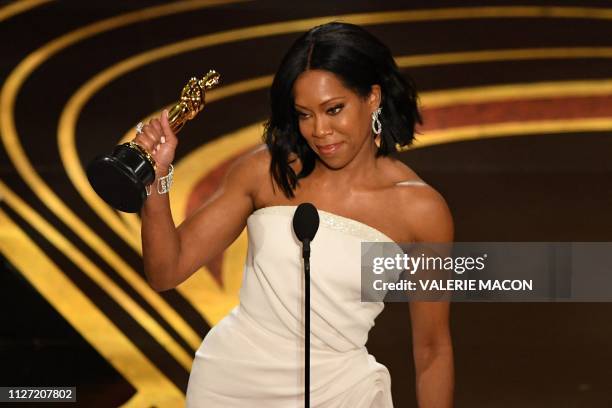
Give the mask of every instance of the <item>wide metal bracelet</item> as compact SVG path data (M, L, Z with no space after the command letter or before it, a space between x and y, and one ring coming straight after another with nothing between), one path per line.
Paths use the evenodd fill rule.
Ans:
M157 185L156 189L158 194L164 194L168 193L170 189L173 182L174 167L171 163L169 166L169 171L167 175L157 179ZM151 185L145 187L147 195L151 195Z

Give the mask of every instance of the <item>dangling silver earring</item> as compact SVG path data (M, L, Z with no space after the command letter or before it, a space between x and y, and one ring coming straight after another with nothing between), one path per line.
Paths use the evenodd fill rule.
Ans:
M376 111L372 112L372 129L375 134L378 135L382 132L382 125L379 119L379 116L383 110L380 106Z

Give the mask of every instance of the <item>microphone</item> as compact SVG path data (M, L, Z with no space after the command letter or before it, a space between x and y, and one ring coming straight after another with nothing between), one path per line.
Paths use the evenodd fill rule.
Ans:
M293 229L296 236L302 243L302 256L304 260L305 284L305 347L305 407L310 408L310 243L314 238L318 230L319 224L319 216L315 206L310 203L302 203L297 208L294 214L293 221Z
M302 203L297 208L294 214L293 221L293 229L297 238L303 243L303 250L302 255L304 259L308 258L310 254L310 243L314 238L319 226L319 216L315 206L310 203Z

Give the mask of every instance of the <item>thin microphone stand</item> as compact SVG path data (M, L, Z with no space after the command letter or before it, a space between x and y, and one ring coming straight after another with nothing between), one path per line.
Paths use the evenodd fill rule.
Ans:
M304 262L305 290L305 334L304 338L305 348L305 391L304 396L305 404L305 408L310 408L310 249L310 243L314 238L318 229L320 219L316 207L310 203L302 203L297 208L294 214L293 221L293 229L297 238L302 242L302 255Z
M303 256L304 262L305 284L305 408L310 408L310 240L306 238L303 242Z

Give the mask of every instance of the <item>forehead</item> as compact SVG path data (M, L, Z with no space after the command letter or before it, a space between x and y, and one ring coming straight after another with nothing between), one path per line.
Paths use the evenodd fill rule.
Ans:
M338 76L328 71L320 70L308 70L299 75L294 84L293 91L295 103L302 106L317 105L332 98L356 96L356 94L342 83Z

